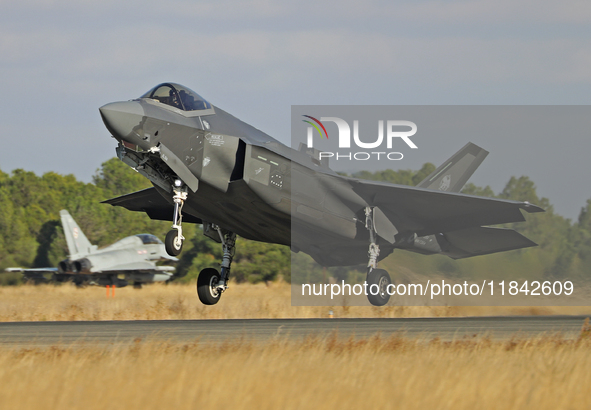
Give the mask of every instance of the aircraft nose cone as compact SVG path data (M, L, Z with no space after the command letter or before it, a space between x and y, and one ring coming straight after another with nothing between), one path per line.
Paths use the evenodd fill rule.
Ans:
M132 143L137 143L136 139L140 136L133 131L140 126L144 113L142 106L137 101L128 101L124 102L118 102L107 104L99 108L100 113L104 123L107 128L116 138L125 140Z

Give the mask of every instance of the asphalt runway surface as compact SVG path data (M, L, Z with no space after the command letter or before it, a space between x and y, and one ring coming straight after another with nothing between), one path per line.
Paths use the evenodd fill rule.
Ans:
M261 341L277 338L302 339L309 335L323 337L336 333L340 337L369 337L380 333L384 338L394 334L410 337L430 339L438 337L444 340L489 336L494 339L560 334L566 338L575 338L579 335L586 316L503 316L499 317L472 317L369 319L255 319L140 321L10 322L0 323L0 344L16 346L44 346L58 344L90 343L95 344L120 344L131 343L139 339L178 342L188 342L192 341L209 342L228 341L243 338Z

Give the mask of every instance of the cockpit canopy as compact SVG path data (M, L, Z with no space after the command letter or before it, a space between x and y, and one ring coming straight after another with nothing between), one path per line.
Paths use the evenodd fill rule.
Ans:
M163 242L158 238L154 235L150 234L137 234L139 235L135 235L140 238L145 245L154 244L162 244Z
M197 93L181 85L173 83L164 83L155 87L140 97L141 98L148 98L156 100L162 103L179 109L185 111L193 111L211 109L211 104L204 99Z

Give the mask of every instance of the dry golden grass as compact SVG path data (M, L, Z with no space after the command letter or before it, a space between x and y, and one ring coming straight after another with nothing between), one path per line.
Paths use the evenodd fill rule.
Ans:
M115 298L107 298L105 288L93 287L77 289L72 285L28 285L13 287L0 287L0 321L49 321L72 320L140 320L193 319L258 318L313 318L328 317L329 310L333 311L335 317L421 317L501 315L588 314L591 309L587 307L404 307L397 306L377 307L311 307L291 306L290 285L285 283L273 283L269 285L233 284L216 306L204 306L198 300L194 285L170 284L154 284L139 290L129 287L117 289Z
M90 346L37 348L29 349L0 347L0 409L192 409L201 408L222 409L353 409L370 408L443 409L588 409L591 405L591 396L588 392L591 381L591 342L586 336L574 341L553 337L495 342L487 339L425 342L397 337L340 340L333 336L322 339L310 338L299 342L279 340L258 344L245 340L216 344L192 343L178 344L136 341L133 345L102 347Z
M591 402L588 387L591 381L591 326L587 323L577 341L556 336L498 342L487 339L464 339L451 342L418 340L400 337L359 339L309 338L302 341L279 339L259 343L243 339L218 343L208 342L177 343L138 340L131 345L58 345L47 348L20 348L0 346L0 409L193 409L197 408L268 409L398 408L413 409L523 409L590 408ZM194 285L152 285L140 290L129 288L117 289L116 299L106 298L104 288L77 289L72 286L25 286L0 288L0 321L57 320L100 320L327 317L329 307L291 307L289 284L233 285L217 306L205 307L197 300ZM333 307L335 317L459 316L463 315L589 313L589 308L466 308L389 307L383 308Z

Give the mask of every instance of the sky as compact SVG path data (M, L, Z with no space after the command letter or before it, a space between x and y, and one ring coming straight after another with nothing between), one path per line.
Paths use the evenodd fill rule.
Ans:
M591 101L591 16L585 1L378 1L325 1L221 0L208 2L177 0L163 2L96 0L5 0L0 3L0 151L0 170L7 172L20 168L40 174L51 171L71 175L89 183L101 163L114 156L116 144L102 124L97 108L107 103L136 98L160 82L173 81L191 88L214 104L289 145L291 105L589 105ZM584 156L590 148L585 135L530 136L510 146L475 136L474 141L492 153L470 181L500 191L511 175L528 175L536 184L540 196L548 197L558 213L575 220L591 193L587 180L591 170ZM425 162L440 163L467 142L462 134L447 138L444 145L425 139L412 162L400 162L399 167L415 169Z

